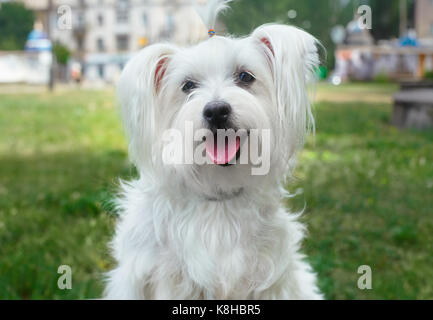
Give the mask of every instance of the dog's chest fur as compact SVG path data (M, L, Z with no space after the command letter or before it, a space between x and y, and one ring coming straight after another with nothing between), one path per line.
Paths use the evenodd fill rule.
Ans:
M160 246L161 253L158 257L159 261L157 275L161 272L166 275L160 278L156 277L157 289L154 294L158 295L158 283L163 282L162 287L167 280L167 273L170 274L171 288L185 288L181 283L190 282L199 288L187 294L189 296L198 294L204 298L234 299L246 296L254 286L265 281L269 270L265 265L269 262L262 258L271 254L267 248L276 246L276 239L268 236L269 226L260 226L254 216L261 214L258 209L241 207L242 200L232 200L227 203L221 202L204 202L195 204L195 208L188 208L185 212L177 211L167 222L167 228L163 231L165 239ZM185 292L179 292L174 296L185 296ZM167 259L170 255L174 261Z
M127 197L121 206L123 213L122 221L118 226L117 235L113 243L116 257L119 261L133 261L143 273L135 276L143 283L141 295L144 298L213 299L233 299L254 298L256 294L273 285L290 267L291 260L285 258L296 253L297 244L302 237L302 227L288 214L274 206L262 207L247 197L240 197L223 202L201 200L175 201L176 205L164 196L141 191L136 187L127 191Z

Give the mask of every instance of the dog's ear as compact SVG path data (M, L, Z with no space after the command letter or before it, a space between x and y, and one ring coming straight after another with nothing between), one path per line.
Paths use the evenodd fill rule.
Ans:
M164 85L164 81L167 76L166 70L172 56L177 49L173 46L166 44L158 44L147 47L141 51L129 61L122 73L118 82L117 89L117 94L121 105L123 125L129 140L129 149L131 160L139 167L146 165L152 165L153 161L152 147L154 142L155 110L159 95Z
M312 127L314 130L314 119L312 115L307 86L314 79L320 61L318 51L319 43L313 36L302 30L291 26L271 24L259 27L253 32L251 36L256 43L267 57L270 66L276 91L276 99L275 104L277 105L280 123L284 132L291 136L285 137L292 140L296 139L296 147L302 146L306 132ZM282 141L287 145L289 141Z

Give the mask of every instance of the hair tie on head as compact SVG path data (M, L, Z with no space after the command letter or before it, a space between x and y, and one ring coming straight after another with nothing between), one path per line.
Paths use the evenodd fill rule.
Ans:
M209 29L208 33L209 37L213 37L216 33L214 29Z

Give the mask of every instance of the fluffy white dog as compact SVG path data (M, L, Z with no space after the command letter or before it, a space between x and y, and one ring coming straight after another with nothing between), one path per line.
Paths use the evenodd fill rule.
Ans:
M168 44L156 44L145 48L129 62L121 76L118 89L125 129L129 138L130 155L139 172L139 179L122 185L122 193L118 200L120 216L112 246L117 265L109 274L105 296L110 299L318 299L323 298L316 285L316 276L299 251L305 228L297 221L298 215L287 212L280 201L287 195L282 186L294 168L296 152L303 145L304 137L313 123L307 89L307 85L319 63L317 42L310 34L293 27L282 25L265 25L258 28L248 37L237 39L229 37L214 36L192 47L182 48ZM188 121L194 124L194 130L208 129L215 133L217 129L271 130L269 141L259 140L260 149L266 143L270 143L270 169L266 175L251 175L252 163L229 165L243 147L237 140L235 144L226 141L222 148L206 142L205 152L214 164L168 164L163 160L164 132L170 129L178 129L185 138L185 125ZM206 20L211 27L219 10L226 1L212 1L212 12Z

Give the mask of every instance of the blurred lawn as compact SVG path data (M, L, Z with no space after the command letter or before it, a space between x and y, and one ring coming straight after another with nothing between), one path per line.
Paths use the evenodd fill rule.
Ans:
M362 84L333 87L323 84L318 87L316 110L317 133L314 144L312 138L301 155L295 181L288 186L291 192L302 189L303 193L288 202L292 210L300 210L307 205L303 220L309 226L309 237L304 246L309 258L319 274L320 284L328 299L350 299L433 298L433 132L399 131L389 125L391 111L390 94L396 90L394 85ZM116 189L118 177L131 177L135 173L126 160L126 146L111 91L63 91L53 94L32 92L27 94L7 93L3 91L0 102L0 298L26 299L51 298L97 298L102 290L101 273L112 264L106 245L112 235L114 218L108 201ZM371 265L373 272L373 290L363 292L357 288L357 267L364 264ZM57 267L62 264L71 265L73 272L73 289L62 291L57 288Z

